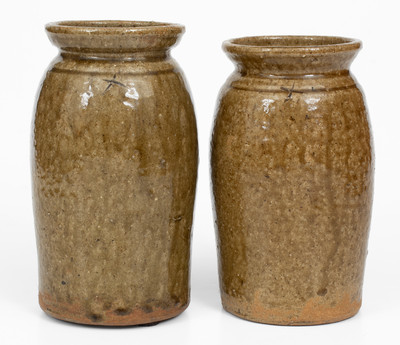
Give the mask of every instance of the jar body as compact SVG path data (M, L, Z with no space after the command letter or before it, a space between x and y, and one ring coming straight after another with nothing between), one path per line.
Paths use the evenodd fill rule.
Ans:
M236 72L223 89L217 110L212 141L212 174L219 254L220 285L223 305L226 310L243 318L262 323L304 325L334 322L353 316L361 306L361 293L372 204L373 156L369 122L362 94L351 75L347 72L329 75L307 75L306 70L303 76L250 76Z
M48 72L41 88L34 119L32 170L34 210L39 262L39 300L43 311L57 318L79 323L103 325L130 325L156 322L179 315L189 304L189 261L192 218L197 172L198 155L196 125L192 103L181 74L174 60L169 58L145 61L109 59L83 59L65 56L57 59Z

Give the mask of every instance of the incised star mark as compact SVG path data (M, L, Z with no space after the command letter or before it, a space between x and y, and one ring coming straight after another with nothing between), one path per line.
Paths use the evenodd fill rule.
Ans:
M286 102L292 99L292 94L295 93L304 93L303 91L297 90L294 89L295 83L293 83L292 87L290 89L285 87L283 87L279 88L283 91L289 92L288 93L288 94L285 100L283 101Z
M116 74L114 74L112 79L103 79L103 81L105 81L109 83L106 88L104 92L105 93L114 85L120 86L121 87L126 88L128 87L124 84L116 80Z

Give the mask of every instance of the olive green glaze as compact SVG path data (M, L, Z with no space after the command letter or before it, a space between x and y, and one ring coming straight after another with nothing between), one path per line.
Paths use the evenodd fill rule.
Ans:
M102 325L130 325L156 322L176 316L186 308L189 302L189 265L191 230L198 157L196 126L192 103L182 75L176 63L169 55L169 50L176 42L185 28L179 25L148 22L112 22L65 22L49 24L46 29L51 41L60 48L61 53L50 66L40 90L34 121L32 169L34 206L39 263L39 300L43 311L57 318L79 323Z
M349 72L349 66L360 48L360 41L336 37L302 37L290 36L241 38L225 42L224 49L238 67L222 90L218 105L212 141L212 174L219 255L220 285L223 305L226 310L245 319L265 323L291 325L304 325L334 322L353 316L360 309L363 277L371 212L373 187L373 160L371 132L362 93Z

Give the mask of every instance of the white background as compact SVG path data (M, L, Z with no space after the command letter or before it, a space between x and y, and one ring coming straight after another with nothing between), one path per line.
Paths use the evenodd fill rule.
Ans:
M398 329L400 318L400 238L399 231L400 181L399 166L400 133L399 12L396 0L390 1L318 1L304 0L242 1L110 0L18 1L1 1L0 9L0 224L0 344L166 344L355 344L400 344ZM105 328L80 326L51 319L42 312L37 301L38 290L36 252L31 202L29 148L32 111L38 86L45 70L57 52L47 39L43 27L46 22L67 19L113 19L166 21L184 24L187 32L172 53L185 73L191 88L197 116L200 148L200 160L192 250L192 302L188 309L179 317L152 327ZM223 311L219 299L216 253L209 184L209 142L216 97L221 86L234 68L220 48L223 40L241 35L301 34L336 35L360 38L365 45L354 62L352 70L363 88L367 98L374 135L376 154L376 177L374 206L364 287L364 302L360 313L350 320L325 326L291 327L263 325L241 320Z

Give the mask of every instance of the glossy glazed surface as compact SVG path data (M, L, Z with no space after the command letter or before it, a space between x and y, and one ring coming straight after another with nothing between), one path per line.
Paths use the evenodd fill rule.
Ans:
M60 48L61 54L51 65L41 87L34 120L32 168L34 207L39 263L39 302L44 311L57 318L79 323L102 325L130 325L156 322L176 316L186 308L189 302L189 263L192 216L196 182L198 153L195 117L191 100L182 75L176 63L169 55L169 50L183 32L183 26L146 22L65 22L49 24L46 28L51 40Z
M304 325L334 322L353 316L361 306L362 285L371 212L373 187L373 149L369 122L362 94L356 82L349 72L349 66L360 47L360 41L335 37L257 37L236 39L225 43L224 48L238 66L222 90L218 103L212 142L212 174L219 255L220 285L223 305L226 310L245 319L265 323L291 325Z

